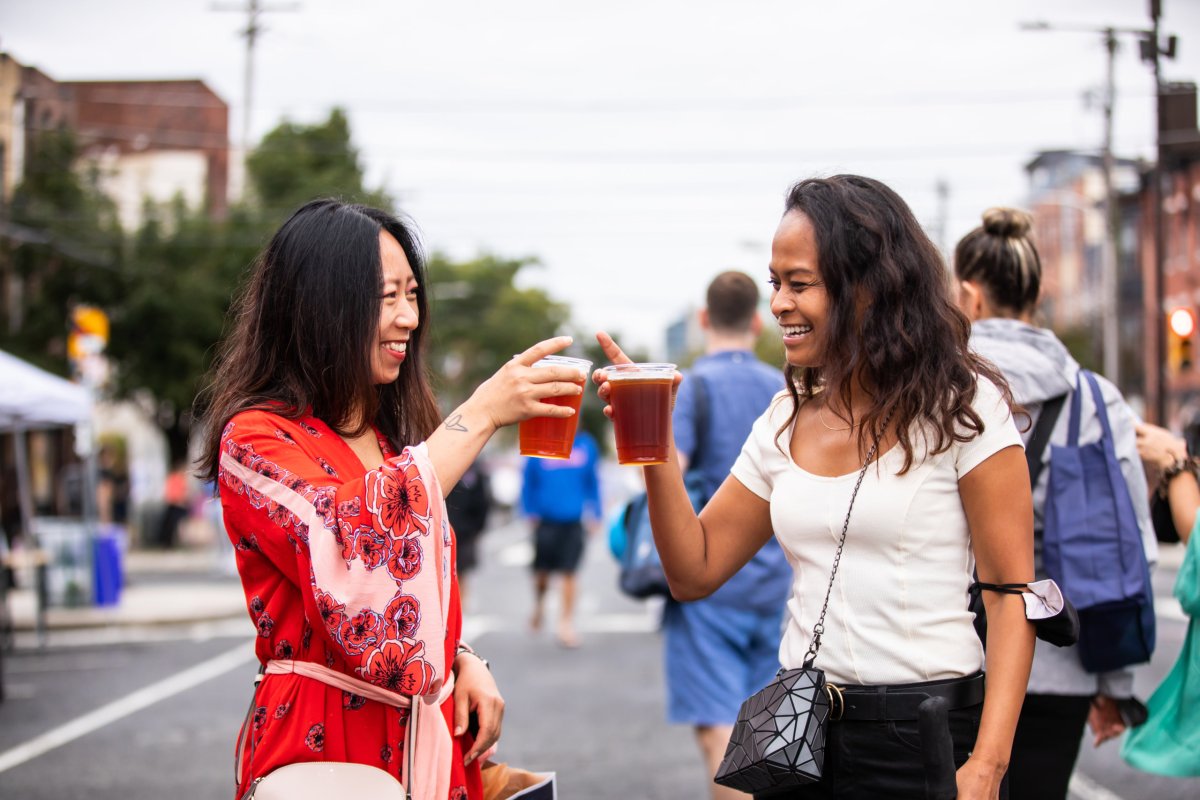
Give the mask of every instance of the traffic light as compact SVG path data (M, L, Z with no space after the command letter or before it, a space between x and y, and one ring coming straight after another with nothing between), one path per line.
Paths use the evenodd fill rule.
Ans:
M1192 339L1196 329L1196 319L1195 312L1189 308L1180 307L1172 310L1168 315L1167 322L1167 358L1171 373L1176 374L1191 369L1193 365L1192 348Z

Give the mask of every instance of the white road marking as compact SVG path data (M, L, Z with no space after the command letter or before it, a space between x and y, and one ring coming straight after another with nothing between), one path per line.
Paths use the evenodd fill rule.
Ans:
M1069 796L1078 800L1124 800L1121 796L1101 786L1088 778L1082 772L1076 771L1072 774L1069 784Z
M40 756L50 751L174 695L183 692L255 659L252 643L243 642L236 647L197 665L130 694L47 732L25 743L0 754L0 773Z

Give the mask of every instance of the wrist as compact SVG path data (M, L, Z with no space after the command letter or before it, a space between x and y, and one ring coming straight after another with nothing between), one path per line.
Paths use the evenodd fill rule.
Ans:
M443 425L449 429L456 430L466 433L476 433L481 434L486 438L490 438L501 426L488 411L489 404L472 395L446 418Z
M490 666L489 662L477 653L469 645L464 642L459 642L455 653L454 664L457 666L462 658L470 659L478 662L490 671Z
M1197 461L1196 457L1189 457L1186 454L1182 455L1170 454L1174 458L1170 463L1163 466L1160 482L1160 489L1164 490L1170 482L1184 473L1187 472L1195 476L1197 475Z

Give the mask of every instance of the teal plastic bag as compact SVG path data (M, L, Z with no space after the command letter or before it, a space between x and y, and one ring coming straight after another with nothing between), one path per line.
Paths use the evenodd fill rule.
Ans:
M1176 579L1174 593L1189 618L1188 630L1180 653L1173 667L1148 701L1149 716L1147 722L1127 733L1121 751L1122 757L1132 766L1145 771L1172 777L1200 777L1200 635L1197 631L1197 621L1200 616L1200 518L1189 539L1184 560Z

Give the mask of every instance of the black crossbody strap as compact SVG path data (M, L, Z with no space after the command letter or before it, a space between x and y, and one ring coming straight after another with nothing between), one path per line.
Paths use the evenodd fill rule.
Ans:
M1036 487L1039 477L1044 465L1042 456L1048 443L1067 396L1063 394L1049 399L1044 403L1026 451L1028 469L1030 476L1031 487Z
M696 445L689 462L689 471L697 469L701 459L709 433L708 427L710 414L709 403L709 396L706 383L702 376L693 370L691 375L695 380L695 403Z

